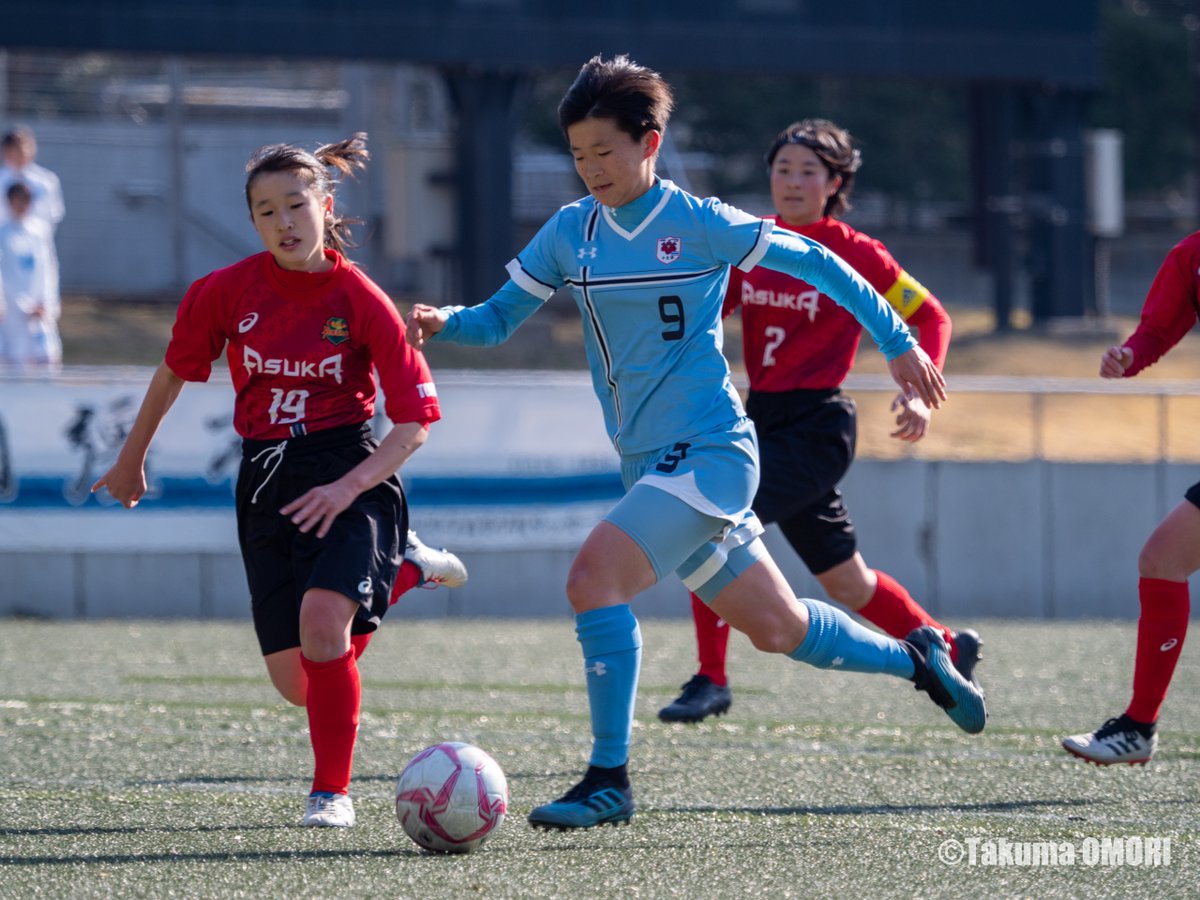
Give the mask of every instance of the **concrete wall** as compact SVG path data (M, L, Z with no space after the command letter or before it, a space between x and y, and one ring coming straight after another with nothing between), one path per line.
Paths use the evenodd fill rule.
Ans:
M1160 486L1165 482L1172 506L1196 476L1191 467L1148 465L1102 465L1032 462L1012 463L883 462L864 460L857 463L844 488L867 563L896 577L934 614L958 620L982 617L1065 618L1136 618L1137 554L1165 509ZM184 520L146 514L151 528L178 535L184 544L203 522L203 531L227 534L227 547L198 536L194 550L179 546L132 548L63 546L59 551L0 547L0 616L16 613L57 617L247 617L248 605L240 558L233 543L232 510L185 515ZM547 547L547 542L499 541L455 544L447 515L473 516L470 510L415 510L414 521L428 543L450 543L469 566L472 579L459 590L412 591L392 613L401 616L550 616L568 613L563 587L576 544ZM685 616L689 607L682 587L674 576L637 599L638 613L647 616ZM773 526L765 540L798 594L821 596L820 588ZM516 508L478 511L479 524L491 517L539 516ZM580 518L593 522L604 509L595 506ZM21 527L7 518L0 525Z

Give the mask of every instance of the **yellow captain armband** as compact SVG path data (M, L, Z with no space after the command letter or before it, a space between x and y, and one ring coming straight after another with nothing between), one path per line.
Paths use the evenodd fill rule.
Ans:
M889 290L884 293L884 297L903 318L907 320L923 303L929 295L929 291L903 269L896 281Z

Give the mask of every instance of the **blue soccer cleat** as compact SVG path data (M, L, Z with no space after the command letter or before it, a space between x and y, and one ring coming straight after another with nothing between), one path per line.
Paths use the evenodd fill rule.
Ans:
M538 828L560 830L585 829L604 824L617 825L630 822L636 808L631 786L627 783L623 786L596 774L595 767L590 767L583 780L559 799L533 809L528 818L531 825Z
M915 670L913 680L917 689L926 692L935 703L942 708L955 724L967 733L976 734L984 729L987 717L985 702L981 691L958 671L951 662L948 647L941 632L932 626L926 625L912 631L905 642L913 659Z

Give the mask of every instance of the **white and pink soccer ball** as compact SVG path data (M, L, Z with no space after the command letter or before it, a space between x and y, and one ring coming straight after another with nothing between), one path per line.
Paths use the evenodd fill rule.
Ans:
M396 787L396 814L405 831L420 847L437 852L464 853L476 849L498 828L505 818L509 796L506 778L499 764L488 754L476 746L460 742L445 742L426 748L413 757L399 777Z

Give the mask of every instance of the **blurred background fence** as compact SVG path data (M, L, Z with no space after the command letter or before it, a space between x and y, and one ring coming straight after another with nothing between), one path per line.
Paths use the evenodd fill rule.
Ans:
M1198 388L1177 383L1115 385L1116 397L1101 396L1087 382L962 378L932 437L913 448L878 438L888 456L865 450L843 485L865 555L899 578L938 615L1044 617L1135 616L1136 552L1154 525L1195 479ZM248 605L233 521L232 482L240 456L231 425L232 393L226 383L189 386L164 424L148 464L153 493L131 512L87 491L110 463L134 415L149 373L141 369L74 371L52 381L0 381L0 615L245 617ZM565 615L563 587L571 557L591 527L622 493L617 470L586 374L535 372L442 372L438 380L445 418L404 471L414 526L425 541L457 550L472 570L471 582L456 591L413 592L398 608L399 615ZM673 576L648 592L638 603L646 615L687 615L682 588ZM821 590L772 527L767 540L796 591L810 595ZM850 383L866 422L895 395L886 380L859 376ZM1093 398L1104 401L1089 412L1080 408Z

